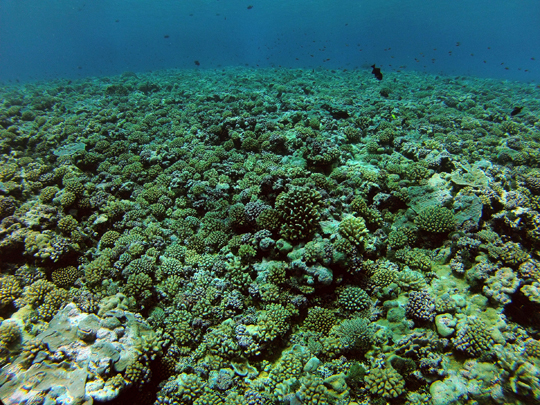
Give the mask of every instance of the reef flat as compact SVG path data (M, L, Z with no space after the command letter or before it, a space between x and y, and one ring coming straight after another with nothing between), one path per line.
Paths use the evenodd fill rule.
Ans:
M5 85L0 90L0 397L5 403L84 404L92 403L171 404L540 404L540 86L483 79L386 72L381 82L365 71L226 68L218 70L174 70L78 80Z

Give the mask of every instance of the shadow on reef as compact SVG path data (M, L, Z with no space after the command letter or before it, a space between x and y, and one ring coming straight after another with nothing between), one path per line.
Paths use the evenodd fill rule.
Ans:
M540 333L540 304L532 303L523 293L519 292L512 296L512 301L505 306L504 312L511 321L517 323L525 328L537 338Z

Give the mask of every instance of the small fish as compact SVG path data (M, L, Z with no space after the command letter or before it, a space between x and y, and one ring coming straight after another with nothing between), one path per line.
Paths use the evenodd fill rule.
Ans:
M170 38L170 36L168 35L164 35L165 40L166 39Z
M194 63L196 66L200 66L200 62L197 60L195 60Z
M523 108L524 107L514 107L514 108L510 115L513 116L514 116L521 113L521 112Z
M371 66L373 69L371 73L375 76L378 81L379 79L379 81L383 79L383 74L381 72L380 68L377 68L374 63L374 65L371 65Z
M248 10L253 8L253 5L248 5L247 8Z

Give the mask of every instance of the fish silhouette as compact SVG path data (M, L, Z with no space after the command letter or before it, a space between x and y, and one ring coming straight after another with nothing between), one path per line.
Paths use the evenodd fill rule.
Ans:
M514 116L521 113L521 112L523 108L524 107L515 107L511 113L511 114L509 115Z
M378 68L374 65L376 64L370 66L373 68L371 73L375 76L378 81L379 79L379 81L383 79L383 74L381 72L380 68Z

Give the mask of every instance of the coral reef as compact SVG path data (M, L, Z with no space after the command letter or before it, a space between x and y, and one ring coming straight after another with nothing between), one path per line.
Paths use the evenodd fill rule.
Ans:
M532 84L390 72L383 87L361 70L223 68L124 74L120 76L39 83L4 83L0 95L0 399L7 403L48 403L219 404L399 404L521 404L539 402L540 214L540 111L533 98L538 89ZM508 105L522 105L523 96L529 100L523 114L507 116Z

